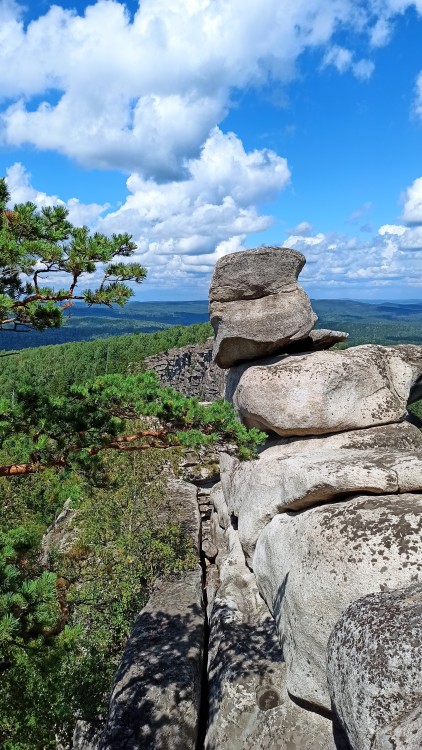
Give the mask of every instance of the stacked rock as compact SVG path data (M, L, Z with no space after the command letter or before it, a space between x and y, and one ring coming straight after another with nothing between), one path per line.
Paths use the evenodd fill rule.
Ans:
M254 749L307 748L310 731L313 750L347 747L357 750L395 748L414 750L420 747L422 686L421 600L422 564L422 433L406 420L408 404L422 398L422 347L410 345L390 347L367 345L341 350L328 348L348 334L313 330L316 320L309 299L296 281L306 259L298 252L284 248L260 248L223 257L217 264L210 290L210 314L215 333L214 359L221 367L228 368L227 393L245 426L262 428L272 436L256 461L242 462L226 454L221 459L221 489L215 491L215 510L212 520L223 584L216 592L211 614L211 643L214 628L229 638L227 624L218 614L231 606L237 622L247 617L232 592L240 578L238 559L228 598L227 549L234 549L233 534L243 556L244 579L239 588L257 587L273 615L285 666L272 669L271 689L284 698L254 721L264 742L254 738ZM269 682L257 665L249 665L250 678L247 691L233 665L217 668L219 656L214 648L209 688L220 696L219 718L210 720L207 747L245 748L252 715L257 716L252 688ZM249 610L248 632L262 628L263 616L257 605ZM335 719L335 735L308 723ZM228 731L233 701L237 701L237 730ZM296 705L295 721L286 721L291 701Z

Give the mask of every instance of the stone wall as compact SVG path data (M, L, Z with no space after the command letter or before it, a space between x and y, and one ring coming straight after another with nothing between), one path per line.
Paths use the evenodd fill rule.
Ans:
M145 368L155 370L162 384L171 387L189 397L196 397L203 401L212 401L222 398L224 391L224 371L212 362L213 341L210 339L203 344L189 345L182 348L174 348L156 355L146 358L145 363Z

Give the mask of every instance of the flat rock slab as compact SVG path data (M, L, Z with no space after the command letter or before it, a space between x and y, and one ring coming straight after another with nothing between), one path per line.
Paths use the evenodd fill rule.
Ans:
M286 667L278 640L274 620L259 593L254 576L246 566L237 532L231 525L226 525L227 514L222 511L221 493L218 498L220 523L216 511L211 519L212 541L220 547L217 562L219 573L219 584L210 612L209 684L209 722L204 746L205 750L296 750L333 750L342 746L334 744L332 722L291 702L286 689Z
M251 566L256 543L263 528L279 513L303 509L353 493L393 494L422 490L422 435L414 426L405 423L349 433L341 433L331 437L296 441L292 443L276 445L261 452L257 460L242 462L228 455L221 457L221 477L229 513L237 516L239 536L247 561Z
M371 750L375 747L379 750L420 750L422 737L422 582L409 588L397 591L369 595L353 603L342 616L332 632L328 647L328 678L333 704L354 750Z
M302 352L324 350L330 348L335 345L347 341L349 334L345 332L326 329L313 329L306 338L296 341L284 348L287 353Z
M297 278L305 263L305 257L297 251L278 247L265 247L224 256L217 262L210 288L210 317L215 335L213 355L217 365L227 369L239 362L269 355L293 341L307 337L316 323L317 319L307 295L297 283Z
M400 421L405 418L407 404L420 398L422 385L422 347L413 345L393 347L365 345L341 351L333 350L273 358L270 362L239 366L232 369L227 380L226 399L232 401L246 427L257 427L283 436L324 434L363 428Z
M107 723L97 750L187 750L195 750L198 733L204 639L204 610L202 600L202 572L199 567L177 580L158 584L146 606L138 616L124 652L113 686Z
M422 494L404 494L400 495L370 496L365 495L291 514L279 514L265 527L260 535L254 556L253 565L259 588L274 615L288 668L287 687L292 696L330 711L331 701L326 678L327 644L332 630L343 613L352 602L368 594L407 587L422 576Z

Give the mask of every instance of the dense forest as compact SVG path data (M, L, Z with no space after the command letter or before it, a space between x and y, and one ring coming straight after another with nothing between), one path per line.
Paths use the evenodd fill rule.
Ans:
M209 322L186 327L179 325L151 334L136 334L103 338L92 341L84 341L29 349L0 355L0 397L12 397L15 389L25 383L36 384L50 393L62 394L71 384L79 385L96 376L115 373L126 374L141 369L145 358L174 347L180 347L190 344L204 342L213 333Z

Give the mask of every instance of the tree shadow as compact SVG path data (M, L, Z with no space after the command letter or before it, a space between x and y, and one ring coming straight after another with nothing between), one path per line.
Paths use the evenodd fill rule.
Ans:
M198 572L194 571L177 580L163 583L154 592L146 607L138 615L124 651L122 659L114 679L107 722L98 745L98 750L184 750L195 747L198 730L198 719L200 710L205 624L205 611L201 601L200 578L198 588Z
M256 706L263 711L271 710L289 699L279 675L283 673L284 660L274 621L270 614L258 622L244 610L241 621L227 599L216 600L212 611L207 684L203 671L207 653L205 611L202 601L198 599L197 572L172 582L163 583L136 620L114 680L107 721L96 750L201 750L204 745L206 723L219 722L224 690L228 680L238 681L250 677L256 687ZM341 737L337 737L334 729L334 743L338 750L350 750ZM279 736L275 740L274 748L292 747ZM209 741L206 750L220 750Z

